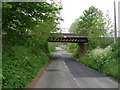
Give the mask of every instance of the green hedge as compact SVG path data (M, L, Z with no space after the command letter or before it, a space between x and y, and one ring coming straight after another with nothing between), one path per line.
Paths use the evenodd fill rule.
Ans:
M3 54L3 59L2 66L3 64L2 68L3 74L2 78L3 76L2 87L5 88L21 88L25 86L27 84L33 79L40 69L41 68L48 62L48 56L39 48L38 47L36 51L34 48L30 48L22 46L14 46L9 49L9 52Z
M48 45L49 55L53 54L55 50L56 44L57 43L48 42Z
M78 50L78 45L75 43L70 43L68 47L69 47L68 51L73 54L73 56L77 57L78 56L78 52L77 48Z
M89 52L91 53L84 55L80 57L79 61L82 62L87 65L107 75L109 75L115 78L116 79L120 79L119 75L118 70L119 63L118 63L120 59L120 42L116 43L118 44L112 44L112 45L107 47L103 49L99 47Z
M62 19L58 14L62 8L57 7L56 4L57 6L56 2L52 1L49 3L45 0L41 1L43 2L3 2L2 5L2 13L3 17L2 24L3 29L2 36L2 62L2 79L3 79L2 83L2 87L5 88L22 88L28 83L31 81L41 68L42 67L48 62L48 55L49 57L48 48L48 40L51 35L51 32L57 32L59 29L57 27L60 21L62 21ZM52 51L53 51L53 46L51 47Z

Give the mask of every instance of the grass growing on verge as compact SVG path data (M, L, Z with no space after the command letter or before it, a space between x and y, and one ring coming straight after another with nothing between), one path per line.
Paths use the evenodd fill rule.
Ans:
M48 61L48 56L54 52L55 48L55 43L50 43L48 44L49 48L48 49L50 54L49 55L44 51L43 50L43 49L36 47L37 48L33 47L21 46L15 45L17 46L11 46L8 51L8 48L6 53L6 51L4 51L3 55L2 68L3 66L2 70L3 74L2 77L3 79L2 84L2 88L22 88L28 84L36 75L39 71Z
M48 42L48 45L49 55L52 55L54 53L56 45L56 43Z
M77 48L78 50L78 45L75 43L71 43L67 45L62 45L61 48L68 51L68 52L72 53L73 56L77 57L78 56L78 52Z
M46 64L48 60L48 56L40 49L39 48L36 50L32 48L31 49L23 46L13 46L15 47L11 47L10 51L9 49L9 54L8 52L3 54L3 61L2 63L3 67L2 72L3 70L3 80L2 87L5 88L21 88L23 87L34 78L37 73L40 69L42 67Z
M118 64L119 66L118 60L120 60L120 54L119 56L120 50L120 46L119 46L120 44L116 44L114 45L114 44L112 45L107 47L103 49L99 47L98 47L95 49L89 52L91 53L84 55L80 57L79 61L82 62L88 66L89 66L107 75L114 77L116 79L120 79L118 71Z

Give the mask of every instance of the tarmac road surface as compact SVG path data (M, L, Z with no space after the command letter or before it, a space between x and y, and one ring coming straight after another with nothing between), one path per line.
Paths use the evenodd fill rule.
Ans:
M79 62L74 58L70 55L69 55L67 51L65 51L62 49L58 47L56 47L56 51L52 57L50 58L52 59L46 70L45 70L40 78L35 85L34 88L118 88L118 86L117 82L114 81L106 77L95 70L92 69Z

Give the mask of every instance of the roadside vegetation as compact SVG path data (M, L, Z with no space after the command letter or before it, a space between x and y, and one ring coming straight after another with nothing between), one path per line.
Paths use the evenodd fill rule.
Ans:
M107 46L107 47L103 49L104 48L97 47L97 48L92 50L87 54L84 55L79 58L79 61L99 71L109 76L111 76L117 80L120 80L119 74L118 71L119 68L117 67L120 66L120 64L118 60L120 60L120 42L116 43L118 44L113 44L109 46Z
M67 46L62 46L63 49L67 50L73 54L73 56L80 58L79 59L79 61L85 64L90 67L95 69L103 73L104 74L111 76L118 80L119 79L120 81L120 74L118 73L118 69L120 57L120 39L119 37L116 44L114 44L113 31L113 24L109 16L109 12L107 10L106 14L102 12L102 11L97 8L93 6L91 6L91 7L84 11L82 16L81 16L73 22L69 30L72 33L83 34L88 35L88 38L89 42L87 43L88 49L88 53L87 53L84 55L78 57L78 49L78 45L76 43L72 43L65 45Z
M62 19L59 16L59 12L61 9L61 7L60 7L52 1L51 0L51 4L43 0L41 1L43 2L3 2L2 5L2 12L3 16L2 25L3 29L2 36L3 41L2 58L2 88L22 88L30 82L35 76L38 72L48 61L49 55L55 50L54 47L55 45L48 43L48 39L49 37L51 32L55 32L60 29L57 27L59 23ZM49 46L50 48L47 47Z
M48 42L48 44L49 56L53 54L55 50L56 44L57 43L52 43L54 42L50 43L52 42Z

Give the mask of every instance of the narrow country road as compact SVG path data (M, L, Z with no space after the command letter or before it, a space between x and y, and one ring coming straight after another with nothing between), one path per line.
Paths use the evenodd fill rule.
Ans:
M67 53L67 51L62 50L62 49L58 47L57 46L56 51L52 57L52 60L45 71L44 70L43 74L40 79L39 79L34 87L35 88L118 88L118 84L110 79L106 77L98 72L88 67L83 64L80 63L75 59Z

